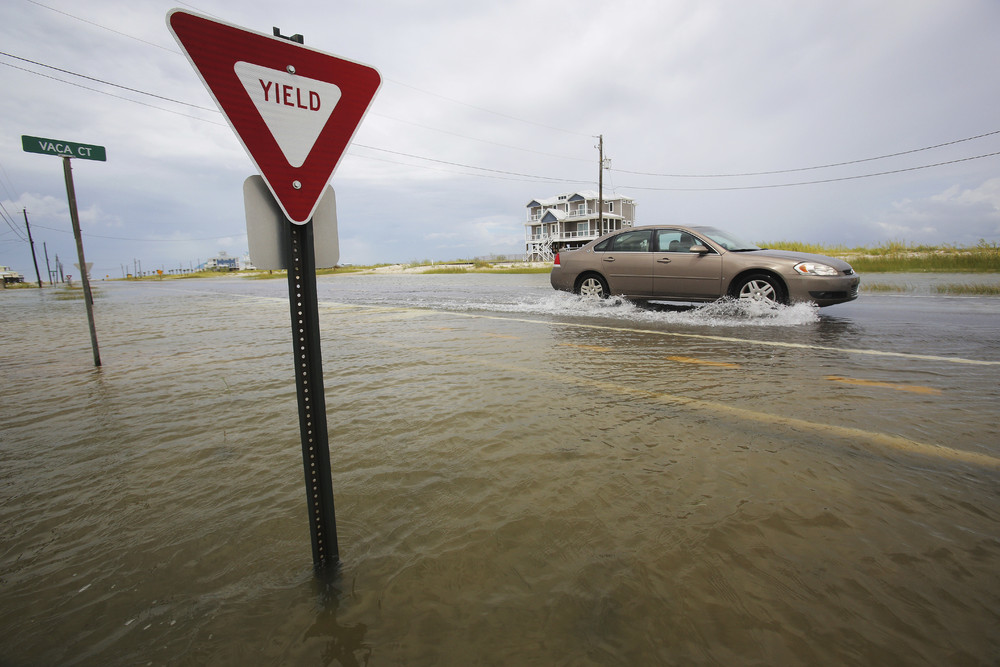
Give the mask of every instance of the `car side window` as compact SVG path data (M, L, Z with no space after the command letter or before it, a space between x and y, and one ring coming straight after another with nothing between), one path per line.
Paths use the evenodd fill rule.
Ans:
M689 253L692 246L700 245L704 245L703 241L689 233L684 231L672 229L662 229L656 231L657 246L659 252L668 252Z
M611 242L613 241L613 237L603 241L595 246L594 249L595 252L603 252L611 249Z
M651 232L648 230L636 230L622 233L610 239L613 243L610 249L616 252L647 252L651 251L650 243Z

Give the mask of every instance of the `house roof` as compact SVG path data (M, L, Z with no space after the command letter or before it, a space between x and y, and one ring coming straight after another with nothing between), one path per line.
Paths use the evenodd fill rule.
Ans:
M581 190L573 192L560 194L553 197L545 198L537 198L532 200L527 204L527 208L538 207L546 208L551 207L568 202L584 200L595 200L600 198L600 192L592 190ZM610 201L625 200L632 201L632 198L624 195L609 195L605 194L605 201Z

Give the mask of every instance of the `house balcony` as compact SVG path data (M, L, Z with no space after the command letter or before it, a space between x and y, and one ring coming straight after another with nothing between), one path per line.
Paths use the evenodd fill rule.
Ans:
M591 231L574 231L570 232L558 232L550 234L544 234L528 235L526 239L528 243L535 243L547 241L557 242L562 241L592 240L597 238L597 234Z
M569 211L564 211L565 215L563 219L567 220L592 218L597 216L597 210L592 208L576 208ZM533 214L529 213L527 217L527 223L536 223L541 221L550 210L550 208Z

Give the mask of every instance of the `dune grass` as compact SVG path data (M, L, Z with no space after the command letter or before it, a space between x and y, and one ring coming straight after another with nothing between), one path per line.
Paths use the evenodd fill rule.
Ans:
M977 245L971 247L914 245L899 241L886 242L874 247L863 247L829 246L783 241L761 244L762 247L820 254L843 259L851 264L854 269L860 273L943 272L968 273L1000 273L1000 243L981 240Z

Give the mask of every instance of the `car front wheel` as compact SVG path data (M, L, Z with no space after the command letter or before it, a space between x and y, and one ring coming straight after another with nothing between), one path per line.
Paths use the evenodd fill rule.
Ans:
M787 303L787 298L783 285L775 278L766 274L752 274L739 281L733 290L732 295L742 301L750 301L777 305Z
M603 278L592 274L584 277L580 282L576 292L582 296L589 297L605 298L609 296L609 290L607 285Z

